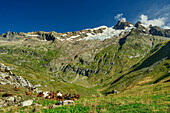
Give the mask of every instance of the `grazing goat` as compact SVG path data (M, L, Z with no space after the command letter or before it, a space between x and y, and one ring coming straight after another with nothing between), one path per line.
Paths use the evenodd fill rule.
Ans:
M28 91L32 92L37 88L32 88L34 87L28 89L30 90Z
M64 101L64 97L62 96L58 96L57 95L56 100L60 101Z
M58 92L57 95L58 96L62 96L62 93Z
M14 95L6 93L1 96L3 97L7 97L12 96Z
M17 91L21 88L15 86L14 89L16 91Z
M32 96L31 95L33 94L25 91L26 95Z
M8 80L10 77L11 76L7 76L4 78Z
M5 72L11 73L10 72L11 70L7 67L5 67Z
M75 97L77 99L81 98L79 97L81 96L77 94Z
M50 99L51 97L49 95L44 98L46 99Z
M0 92L4 92L4 89L0 89Z
M44 93L43 95L43 92L41 92L36 96L39 97L43 97Z

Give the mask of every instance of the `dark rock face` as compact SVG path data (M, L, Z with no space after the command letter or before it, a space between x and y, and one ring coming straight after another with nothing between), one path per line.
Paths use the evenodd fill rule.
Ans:
M138 21L135 25L135 26L138 30L140 32L149 34L149 33L148 29L143 26L142 26L140 21Z
M125 29L126 27L130 27L131 23L129 22L124 22L120 20L118 22L114 27L114 29L118 29L116 30L121 29Z
M149 29L150 34L155 35L167 37L170 37L170 29L162 29L156 26L150 26L150 31Z

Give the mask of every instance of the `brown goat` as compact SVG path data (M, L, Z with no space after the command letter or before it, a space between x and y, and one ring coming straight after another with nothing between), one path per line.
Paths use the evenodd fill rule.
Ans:
M41 93L38 93L37 97L43 97L44 96L43 92L39 92Z
M25 91L26 95L32 96L31 95L33 94Z
M4 89L0 89L0 92L4 92Z
M1 96L3 97L7 97L12 96L14 95L6 93Z
M4 78L8 80L10 77L11 76L7 76Z
M17 91L21 88L15 86L14 89L16 91Z

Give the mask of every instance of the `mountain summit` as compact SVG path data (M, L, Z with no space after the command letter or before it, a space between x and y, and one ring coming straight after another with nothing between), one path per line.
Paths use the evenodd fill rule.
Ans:
M132 27L133 26L130 22L126 22L126 20L127 19L123 18L118 21L118 22L113 28L117 30L121 29L125 29L127 27Z

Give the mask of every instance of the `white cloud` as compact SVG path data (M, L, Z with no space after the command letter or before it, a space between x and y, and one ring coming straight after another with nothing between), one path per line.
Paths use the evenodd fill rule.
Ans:
M162 28L166 29L170 29L170 26L165 26Z
M140 16L140 20L143 25L148 26L150 25L155 26L164 27L165 25L165 23L167 19L166 17L157 18L157 19L148 20L148 16L143 14Z
M121 14L117 14L114 18L114 19L119 20L122 18L123 14L124 13L119 13Z
M138 18L135 18L134 22L135 21L139 20L139 15L140 17L140 21L147 26L149 25L147 24L150 24L158 26L165 29L166 27L166 29L170 28L170 5L169 1L156 0L158 1L154 1L153 3L148 3L149 5L149 7L145 8L145 10L141 12L138 16Z
M120 22L126 22L126 18L122 18L118 20L122 21Z
M166 29L170 29L170 23L168 24L162 28Z

